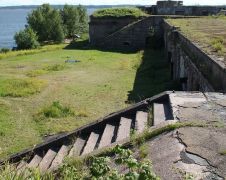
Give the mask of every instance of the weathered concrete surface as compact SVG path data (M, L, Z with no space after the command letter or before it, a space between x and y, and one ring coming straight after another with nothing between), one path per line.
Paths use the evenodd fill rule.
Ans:
M147 143L149 148L149 158L151 159L155 173L163 179L169 180L183 179L190 174L195 179L222 179L226 178L226 156L221 153L226 151L226 98L224 94L216 93L204 93L194 92L192 93L176 92L169 95L170 105L171 105L175 120L182 122L191 122L204 127L187 127L181 128L169 133L160 135Z
M216 173L217 174L222 177L226 177L226 156L220 154L221 152L226 150L226 128L205 128L194 127L190 128L182 128L178 130L178 136L182 143L184 143L187 147L186 146L186 151L199 156L206 160L208 162L210 170L214 169Z
M173 93L169 95L170 99L170 103L173 111L174 119L181 121L205 121L222 123L226 123L226 98L224 94L218 93L200 93L198 92L190 93L176 92L178 93Z
M221 155L220 152L226 149L226 128L214 129L210 128L190 127L181 128L173 132L161 135L154 139L148 142L149 153L149 157L153 164L153 168L155 173L162 179L171 180L180 179L184 179L186 175L191 175L195 179L222 179L226 177L226 156Z

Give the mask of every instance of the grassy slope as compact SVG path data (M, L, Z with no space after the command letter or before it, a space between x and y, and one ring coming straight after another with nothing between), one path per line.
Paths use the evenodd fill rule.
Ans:
M168 22L173 25L177 27L180 27L181 32L186 36L191 39L195 42L199 44L203 49L206 52L210 54L216 54L220 56L224 56L224 58L226 63L226 17L222 16L211 17L191 18L171 19L167 19Z
M63 70L59 71L48 72L35 77L35 80L42 80L46 84L40 93L24 97L0 97L0 102L4 102L4 106L7 106L7 111L1 110L0 115L0 127L6 127L1 129L0 140L0 157L18 151L41 141L42 135L71 130L104 115L122 108L126 106L127 92L132 89L136 70L133 66L139 62L140 58L140 54L127 54L103 52L95 50L89 50L85 51L79 50L59 50L31 55L15 57L0 60L0 86L5 86L3 79L28 79L26 74L34 70L39 70L55 64L65 64L64 62L68 56L74 59L82 60L80 63L72 64L67 64ZM54 101L59 101L63 104L71 107L76 113L79 112L85 113L89 117L70 117L58 119L46 119L40 122L34 122L33 115L39 112L44 107L49 105Z
M128 106L127 100L132 103L153 95L162 91L170 89L168 85L169 77L169 73L167 65L161 60L164 59L163 51L149 51L128 54L113 52L106 52L95 50L66 50L62 49L53 51L38 53L38 54L10 57L0 60L0 86L5 86L4 79L12 80L13 79L18 79L22 80L27 79L35 82L41 80L45 84L40 93L22 97L0 97L0 105L5 107L0 112L0 127L6 127L1 129L0 136L0 158L5 156L19 151L41 142L43 136L55 133L72 130L105 115ZM63 105L70 108L77 116L69 116L61 118L46 118L36 122L34 116L44 108L50 106L54 101L58 101ZM69 56L72 59L76 59L82 61L78 63L65 63ZM59 71L51 71L55 68L55 64L60 65ZM21 87L15 89L21 92ZM30 79L31 74L36 76ZM142 58L144 62L141 64Z

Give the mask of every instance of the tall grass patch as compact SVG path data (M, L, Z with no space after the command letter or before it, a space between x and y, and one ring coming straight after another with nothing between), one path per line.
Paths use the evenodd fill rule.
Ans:
M43 87L44 87L45 83L44 81L32 78L33 79L21 79L17 78L19 79L0 79L0 96L5 97L9 96L12 97L22 97L31 95L37 93L39 93Z
M35 77L49 73L49 72L60 71L64 70L66 66L63 64L55 64L51 65L48 65L41 69L35 69L28 72L25 74L29 77Z
M29 71L26 75L29 77L36 77L47 73L47 71L43 69L37 69Z
M50 72L53 71L60 71L64 69L65 69L65 65L63 64L56 64L52 65L49 65L42 69Z
M224 38L222 37L214 37L211 41L211 46L213 47L214 51L216 51L219 55L223 55L224 51Z
M34 119L37 121L38 121L48 118L61 118L75 115L74 111L68 106L66 106L62 105L59 101L55 101L49 106L47 106L43 108L40 112L34 115Z

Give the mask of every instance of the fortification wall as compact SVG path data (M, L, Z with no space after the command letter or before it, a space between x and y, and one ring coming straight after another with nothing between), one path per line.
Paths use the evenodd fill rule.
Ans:
M165 45L166 55L169 60L169 63L171 63L171 70L172 78L176 80L180 79L183 89L183 90L196 91L219 91L226 92L226 68L224 64L220 64L216 57L211 57L201 50L201 48L196 45L188 39L181 33L177 31L177 29L173 27L164 21L164 16L152 16L130 23L118 30L107 36L103 36L99 39L95 45L107 49L107 48L117 50L137 50L146 48L147 41L150 37L150 29L153 28L157 34L156 37L162 37L165 41ZM95 35L101 32L94 30ZM173 18L177 18L180 16L176 16Z
M90 19L89 27L89 31L90 43L95 45L96 44L102 41L102 39L103 39L113 33L128 25L129 24L138 20L139 19L131 17L117 18L112 17L96 18L91 16Z
M182 33L178 32L175 28L171 26L166 22L163 23L164 31L165 47L167 56L171 65L171 74L174 79L180 79L184 90L198 91L221 91L226 92L226 70L225 65L219 63L216 57L211 57L201 50L202 49L185 37Z
M115 32L103 38L102 37L98 39L96 36L95 39L97 40L93 41L91 40L92 44L94 44L100 47L104 48L125 50L129 49L130 50L137 50L145 48L148 37L149 39L150 33L150 28L154 28L157 33L157 36L162 37L163 35L163 30L160 25L163 21L163 20L162 16L151 16L136 21L131 23ZM98 33L96 27L91 26L90 31L94 33Z

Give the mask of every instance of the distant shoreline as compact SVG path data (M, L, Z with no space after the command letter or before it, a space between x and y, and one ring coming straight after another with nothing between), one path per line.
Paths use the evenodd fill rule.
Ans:
M128 5L124 4L126 5L84 5L84 7L89 8L104 8L119 7L129 7L144 6L151 6L149 5ZM38 7L41 5L23 5L19 6L0 6L0 9L33 9ZM55 8L60 9L64 7L64 5L50 5ZM72 5L75 6L79 6L77 5Z

